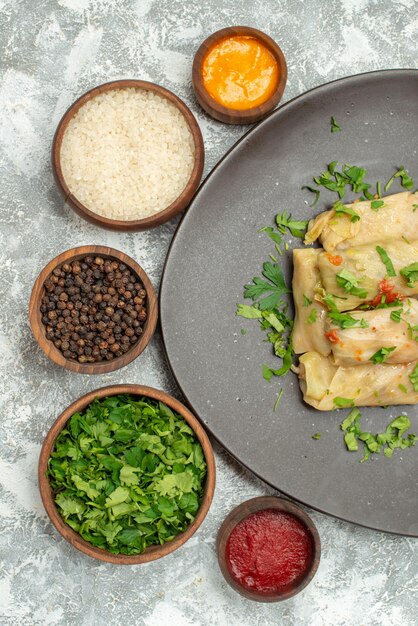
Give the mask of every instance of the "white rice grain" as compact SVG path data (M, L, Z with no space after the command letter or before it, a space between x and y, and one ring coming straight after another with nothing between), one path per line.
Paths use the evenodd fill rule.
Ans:
M63 137L60 156L63 176L72 194L85 206L92 211L111 219L130 221L148 217L166 208L181 194L190 178L193 169L195 152L192 134L185 118L173 103L151 91L133 88L124 88L106 92L92 99L82 106L69 123Z

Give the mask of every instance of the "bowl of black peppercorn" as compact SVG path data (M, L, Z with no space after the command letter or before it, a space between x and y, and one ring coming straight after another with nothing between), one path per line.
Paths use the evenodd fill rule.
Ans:
M40 273L33 287L29 307L29 316L32 332L43 352L56 364L78 373L101 374L119 369L134 360L146 347L153 335L157 321L157 301L154 289L146 273L138 263L124 253L112 248L101 246L82 246L62 253L49 262Z

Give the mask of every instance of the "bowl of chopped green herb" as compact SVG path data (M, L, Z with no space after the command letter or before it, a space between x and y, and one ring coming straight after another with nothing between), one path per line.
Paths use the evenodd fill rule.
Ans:
M169 554L185 543L201 525L210 507L215 487L215 466L213 450L207 434L196 418L183 404L165 392L144 386L127 384L105 387L88 393L74 402L60 414L46 436L39 459L39 486L42 500L48 516L59 533L77 549L96 559L117 564L135 564L148 562Z

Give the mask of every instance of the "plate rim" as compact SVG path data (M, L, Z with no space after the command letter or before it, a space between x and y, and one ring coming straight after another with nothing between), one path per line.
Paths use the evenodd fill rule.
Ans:
M168 249L164 263L161 278L158 298L162 344L165 358L174 379L186 403L203 426L221 447L236 461L264 483L290 499L301 504L309 509L340 521L371 530L395 536L418 538L418 531L408 533L385 529L362 523L358 521L337 515L318 506L314 506L278 488L243 461L239 459L200 416L198 411L189 400L177 376L167 349L164 326L163 300L166 281L166 273L170 258L178 236L188 215L199 195L213 175L235 149L252 133L262 126L273 116L279 116L290 107L315 92L320 91L326 92L330 87L340 83L350 83L358 80L363 81L368 77L372 79L379 78L384 75L394 77L410 73L418 79L418 68L394 68L390 69L379 69L338 78L314 87L294 97L275 109L259 122L251 126L223 155L209 172L200 185L176 228Z

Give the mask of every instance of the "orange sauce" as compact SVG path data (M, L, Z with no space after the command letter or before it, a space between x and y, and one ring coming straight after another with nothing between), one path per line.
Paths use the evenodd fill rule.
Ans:
M261 105L272 96L277 86L279 78L279 68L276 60L268 48L257 38L250 36L232 36L216 42L209 50L204 57L201 68L203 83L207 91L214 100L223 106L237 110L246 110Z
M341 265L343 261L343 258L339 255L331 255L330 253L326 253L326 255L330 263L337 266Z

